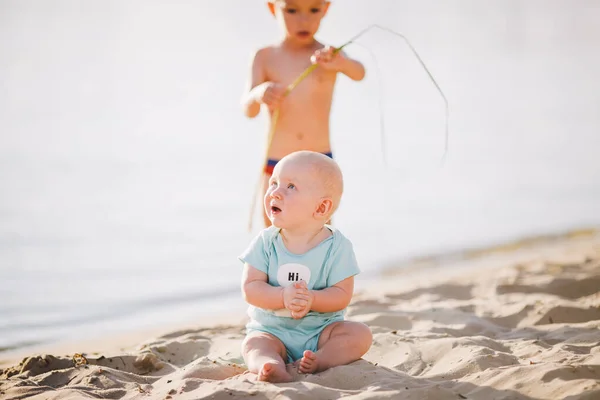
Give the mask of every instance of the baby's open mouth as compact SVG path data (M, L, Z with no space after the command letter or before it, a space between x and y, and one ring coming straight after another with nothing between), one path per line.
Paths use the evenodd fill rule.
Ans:
M281 212L281 209L280 208L275 206L271 206L271 210L273 213L277 213Z

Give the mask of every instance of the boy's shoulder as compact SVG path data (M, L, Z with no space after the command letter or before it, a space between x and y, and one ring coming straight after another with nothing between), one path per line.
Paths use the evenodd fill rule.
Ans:
M255 49L252 54L255 58L265 58L270 57L274 54L279 50L282 48L277 44L270 44L272 45L268 45Z
M278 50L276 45L271 45L259 48L253 51L250 56L252 64L260 68L265 68L271 65L277 61L277 50Z

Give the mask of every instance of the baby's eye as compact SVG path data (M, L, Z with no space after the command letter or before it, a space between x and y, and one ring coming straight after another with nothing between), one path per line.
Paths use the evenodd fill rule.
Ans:
M272 186L276 185L276 181L271 181L270 184L270 186Z
M318 13L320 12L320 8L311 8L310 12L314 14L314 13Z
M288 189L294 189L295 187L296 186L292 183L291 183L289 184L288 185Z
M286 12L290 14L295 14L297 10L293 8L288 8L287 7Z

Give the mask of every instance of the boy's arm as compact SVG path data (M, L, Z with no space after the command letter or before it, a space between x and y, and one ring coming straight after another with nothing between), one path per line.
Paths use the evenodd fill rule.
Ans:
M242 278L242 292L246 302L254 306L265 309L275 310L284 308L283 293L283 287L275 287L269 284L267 280L268 278L267 274L253 267L247 263L245 263Z
M247 85L247 87L242 99L242 103L245 115L250 118L254 118L259 114L261 105L258 101L255 94L254 89L259 85L266 81L266 77L264 65L265 63L265 49L260 49L255 54L252 61L250 75Z
M310 308L313 311L325 313L326 312L332 312L339 311L347 307L351 300L353 294L354 284L354 277L352 276L339 282L333 286L320 290L311 290L310 293L312 297L312 304Z
M349 57L345 52L341 51L340 50L340 54L345 62L341 63L340 70L339 72L343 73L351 79L357 81L361 81L365 76L365 69L362 63Z

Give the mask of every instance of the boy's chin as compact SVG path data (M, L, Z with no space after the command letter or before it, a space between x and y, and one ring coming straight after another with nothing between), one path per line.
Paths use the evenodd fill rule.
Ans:
M314 37L314 35L313 35L309 33L305 34L296 34L295 36L297 40L302 41L311 41Z
M304 35L292 34L294 35L290 35L290 39L294 42L298 44L308 44L313 42L314 40L314 35Z

